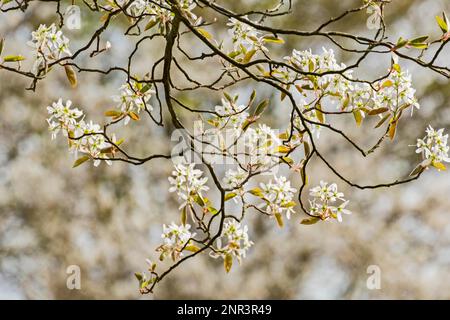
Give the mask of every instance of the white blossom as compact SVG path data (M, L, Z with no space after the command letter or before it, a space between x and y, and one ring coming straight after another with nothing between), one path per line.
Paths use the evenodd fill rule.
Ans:
M433 129L431 125L426 129L426 136L422 139L417 139L417 146L416 153L422 153L425 159L429 160L430 163L450 162L450 159L448 154L450 147L447 145L448 141L448 134L444 134L444 129L442 128L438 130Z
M196 196L202 197L202 191L209 191L209 187L205 185L208 179L207 177L202 177L203 173L200 169L195 169L195 164L178 164L174 167L175 169L172 173L172 177L168 177L169 181L172 186L169 188L169 192L176 192L181 202L180 209L184 207L188 204L192 204Z
M151 89L151 85L142 85L141 83L131 80L123 85L119 89L121 94L117 96L113 96L113 100L118 103L118 107L125 115L126 113L124 124L127 125L131 118L129 114L132 112L139 114L142 110L146 109L152 112L153 107L148 103L155 91Z
M310 196L314 198L308 202L310 202L310 214L316 216L320 217L322 220L326 220L330 218L336 219L340 222L342 222L342 214L352 214L346 207L349 201L344 198L344 194L338 191L337 185L335 183L329 184L324 181L320 181L320 185L310 189ZM341 202L338 206L337 202Z
M290 215L295 212L293 208L295 206L295 202L293 202L293 198L297 190L291 187L291 183L286 177L282 176L274 176L274 183L271 179L268 184L261 183L260 185L262 192L263 198L265 201L264 207L266 212L271 215L279 214L285 213L287 218L290 219Z
M77 156L79 152L87 155L94 160L94 165L98 166L103 159L110 166L112 162L109 160L109 152L104 151L113 147L105 138L101 131L101 126L91 121L85 123L83 112L77 108L72 108L72 102L69 100L64 104L61 98L46 108L50 116L47 120L52 137L54 140L60 131L69 139L69 150ZM114 144L116 139L113 134L112 140Z
M167 226L164 223L163 228L163 232L161 237L163 238L163 244L156 250L161 252L161 260L170 255L174 261L178 260L182 256L182 252L188 244L190 239L196 236L196 234L189 231L191 227L189 224L182 225L178 225L172 222L171 224Z
M241 226L241 224L234 219L230 219L224 223L222 234L220 239L216 241L217 243L217 247L210 255L215 258L220 257L225 259L227 255L235 256L240 264L242 259L246 257L246 253L250 247L255 243L249 240L248 231L248 226ZM225 245L221 246L223 242Z
M69 47L69 39L63 35L62 31L58 30L54 23L48 27L44 24L41 24L36 31L32 31L32 39L27 44L34 49L33 54L35 58L35 61L31 72L36 73L43 68L46 73L46 69L49 63L53 62L71 54Z

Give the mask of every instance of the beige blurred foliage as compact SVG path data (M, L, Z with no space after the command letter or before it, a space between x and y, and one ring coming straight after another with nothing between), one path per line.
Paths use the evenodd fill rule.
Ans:
M46 106L60 97L71 100L85 109L90 118L102 122L102 113L113 104L110 98L124 79L118 74L102 78L93 74L79 74L79 88L71 90L62 70L55 70L39 85L35 93L24 90L28 80L0 71L0 298L36 299L141 298L133 272L145 269L145 258L158 259L154 249L159 244L162 224L179 220L175 196L167 193L171 162L159 160L139 167L115 162L111 167L102 165L97 169L88 164L72 170L73 157L68 154L64 139L51 140L46 125ZM297 215L281 230L274 221L254 215L248 217L249 233L255 244L241 266L235 265L230 274L224 273L222 262L203 255L191 260L175 271L157 287L155 294L141 297L145 299L190 298L273 298L277 299L362 298L431 298L450 299L450 174L429 170L418 182L389 189L370 191L356 191L339 182L340 187L351 201L352 216L345 216L344 223L323 223L310 226L301 226ZM412 145L422 135L427 124L450 129L450 88L447 80L407 62L403 67L411 70L421 103L421 110L403 121L395 143L386 142L376 154L364 159L349 149L347 144L324 132L319 143L321 149L344 174L361 183L389 181L408 174L419 160ZM447 0L409 1L394 0L385 14L391 37L439 34L433 17L445 9L450 13L450 4ZM0 35L6 38L6 53L25 53L29 33L41 23L55 21L54 6L39 4L31 7L27 14L0 14ZM361 2L357 1L309 1L297 0L292 16L276 19L275 24L309 30L321 21ZM138 155L169 149L169 129L156 127L148 120L120 130L128 148ZM105 67L109 64L123 65L133 46L122 36L123 28L118 22L103 38L112 42L112 49L88 64ZM162 43L154 42L135 59L135 71L147 70L162 51ZM372 128L358 129L351 118L341 123L355 139L368 146L377 139ZM283 126L287 108L275 95L266 119L273 127ZM96 21L86 15L82 31L65 31L74 47L82 45ZM348 32L366 33L366 14L356 14L337 27ZM386 61L372 57L361 68L361 75L374 78L387 68ZM81 268L81 290L68 290L66 286L66 267L76 264ZM317 50L330 44L309 38L301 42L288 42L279 55L288 53L292 48ZM381 290L369 290L366 286L368 265L378 265L381 270ZM336 180L325 167L318 163L309 169L312 182ZM202 96L195 94L185 98L202 106L215 106L220 97L209 93ZM208 66L189 70L195 78L207 77ZM263 7L265 1L249 1L245 5ZM238 9L242 2L222 0ZM286 172L295 183L300 180L294 173ZM213 32L224 35L226 31L217 26ZM250 92L250 86L240 89L244 96ZM338 53L338 59L349 59Z

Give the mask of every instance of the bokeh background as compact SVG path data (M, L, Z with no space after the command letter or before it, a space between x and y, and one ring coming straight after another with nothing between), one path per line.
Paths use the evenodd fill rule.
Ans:
M256 243L241 266L235 265L229 275L224 272L222 263L205 255L190 260L161 283L153 295L141 297L133 273L145 269L145 258L157 258L154 248L159 244L162 224L179 220L175 195L167 193L171 163L159 160L140 166L117 163L110 167L102 165L97 169L88 164L72 170L73 160L63 139L51 141L45 120L47 116L46 106L60 97L72 100L86 111L89 117L101 123L103 112L113 106L111 98L124 80L123 74L115 73L105 76L80 73L78 89L71 89L61 68L55 68L34 92L24 90L30 81L0 70L0 298L17 299L150 299L199 298L350 299L450 299L450 173L428 170L419 181L403 186L373 191L356 191L339 182L340 187L351 201L352 216L346 216L343 223L321 223L311 226L300 225L298 216L280 230L274 221L250 214L248 220L250 237ZM346 175L361 183L374 183L394 180L407 175L420 160L411 146L429 124L450 129L450 88L448 80L408 62L402 62L402 67L410 70L422 108L410 118L404 117L394 144L388 142L375 154L364 160L342 141L323 131L319 144L322 151ZM386 10L387 33L393 40L427 34L437 37L441 33L433 18L444 10L450 13L450 2L446 0L393 0ZM54 3L45 4L31 3L26 13L0 13L0 36L6 38L5 54L29 54L26 45L32 31L41 23L57 22ZM296 0L292 15L274 20L275 25L309 30L337 13L358 5L360 1ZM161 129L145 119L120 130L120 135L126 138L126 147L138 156L169 149L170 125ZM112 42L111 50L94 59L80 58L85 65L106 68L111 65L124 66L137 38L123 36L126 22L118 20L113 23L101 40ZM285 128L288 106L283 104L267 88L248 83L233 91L245 97L255 86L261 95L274 98L264 121L275 128ZM144 46L134 61L134 72L143 74L163 52L163 41L155 41ZM371 146L382 132L373 130L371 125L360 130L350 117L335 122L363 145ZM71 40L72 50L84 45L99 22L99 15L82 15L83 28L77 31L63 30ZM289 39L277 52L282 57L294 48L320 50L331 45L320 38ZM339 30L366 35L372 32L366 28L368 13L354 14L334 27ZM371 56L357 74L372 79L384 73L389 65L389 57ZM203 92L179 96L195 106L212 107L220 101L219 93ZM66 286L66 267L79 264L82 274L82 290L68 290ZM368 265L378 265L381 271L381 290L369 290L366 286ZM338 180L321 164L317 162L309 169L312 182ZM236 10L252 7L263 8L274 1L220 1ZM189 69L193 78L205 80L218 65L193 66ZM217 38L227 35L222 23L210 28ZM337 59L349 64L353 57L336 51ZM448 49L438 62L448 66L450 55ZM300 179L291 172L284 172L298 185ZM196 120L184 113L185 122ZM184 46L197 51L188 40Z

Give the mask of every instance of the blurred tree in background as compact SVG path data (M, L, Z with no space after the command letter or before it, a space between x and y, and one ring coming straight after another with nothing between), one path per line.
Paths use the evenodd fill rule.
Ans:
M167 192L172 168L170 161L156 160L150 165L134 166L118 162L113 165L70 169L73 159L66 151L63 139L51 142L46 124L47 113L45 107L62 96L84 107L90 118L99 120L124 80L123 74L78 73L78 89L71 89L63 72L50 72L34 92L24 90L30 81L12 73L0 72L0 297L62 299L136 298L138 294L133 273L145 267L145 258L155 256L154 248L160 243L161 224L179 220L177 197ZM340 188L352 201L353 215L341 224L330 223L305 226L294 220L282 229L260 215L248 216L252 240L258 245L250 250L245 263L226 274L220 261L201 256L191 260L160 283L154 294L142 298L221 298L267 298L284 299L307 298L450 298L450 227L449 174L430 170L418 181L399 187L369 191L351 189L341 183ZM450 128L449 80L407 61L402 66L411 72L421 107L398 131L395 143L387 143L368 159L363 158L331 134L323 132L320 143L321 150L344 174L375 183L407 174L418 162L414 146L429 122L436 128ZM391 39L428 34L438 38L441 33L434 22L435 16L450 9L450 2L443 0L393 0L384 12L387 34ZM31 2L25 14L18 12L0 13L0 36L8 39L7 53L25 52L30 33L42 23L49 25L57 20L54 3ZM361 1L297 1L293 2L292 14L273 19L272 24L278 27L311 30L338 13L361 5ZM169 151L171 128L140 124L120 129L133 153L140 155ZM122 36L128 21L117 19L104 34L113 47L98 59L82 58L90 68L106 68L129 56L137 39ZM284 45L273 49L281 57L293 49L318 51L331 45L318 36L292 40L287 36ZM145 70L161 55L165 42L158 40L144 44L133 60L134 71ZM90 33L98 24L98 15L83 11L81 30L64 30L74 47L80 47L91 37ZM362 11L338 22L333 28L349 33L369 34L366 24L368 13ZM385 73L390 61L374 55L368 57L356 75L373 79ZM275 96L263 120L274 128L281 127L287 118L286 105ZM180 94L178 98L195 106L213 106L220 103L221 94ZM223 1L222 4L238 12L272 7L277 1ZM338 125L351 127L350 136L367 146L373 143L368 133L373 127L357 129L355 123L342 120ZM81 266L82 290L68 290L66 268L70 265ZM366 285L369 265L379 266L381 271L381 290L369 290ZM309 168L313 186L320 180L335 180L323 164L315 163ZM211 25L211 32L221 39L228 34L224 22ZM205 69L191 68L188 73L194 78L205 77ZM336 50L337 60L350 64L351 55ZM257 91L269 98L275 94L266 87L256 85ZM248 97L254 87L243 86L238 93ZM287 173L296 186L301 182L297 174ZM197 120L195 115L180 111L185 119ZM443 65L450 58L447 51L438 61Z

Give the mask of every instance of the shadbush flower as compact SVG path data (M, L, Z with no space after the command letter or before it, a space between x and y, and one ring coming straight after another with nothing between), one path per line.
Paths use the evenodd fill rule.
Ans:
M239 263L241 263L242 259L246 257L246 253L250 247L255 243L249 240L248 231L248 227L244 226L242 227L240 223L233 219L228 219L230 220L224 222L223 230L221 237L216 242L217 247L209 254L214 258L220 257L224 259L225 267L227 272L231 269L233 257L236 257ZM223 242L225 245L221 246Z
M426 163L431 164L440 169L446 169L442 162L450 162L449 153L450 148L447 144L448 140L448 134L444 134L444 129L442 128L438 130L433 129L431 125L426 129L426 136L422 139L417 139L417 145L416 153L422 153Z
M181 225L177 225L172 222L169 226L163 225L163 232L162 236L163 240L163 244L157 248L157 251L161 252L160 260L163 260L166 256L170 255L174 261L178 260L182 256L182 252L188 244L191 238L193 238L196 234L189 231L191 227L189 224Z
M282 176L274 176L274 183L271 179L268 184L260 183L262 198L265 202L264 206L267 213L275 216L281 226L281 214L285 213L287 218L290 219L290 215L295 212L293 208L296 204L293 200L294 195L297 190L291 187L291 183L286 177Z
M113 163L108 159L113 152L114 145L110 144L101 131L101 126L91 121L85 122L83 112L77 108L72 108L72 102L69 100L64 104L61 98L58 101L47 107L49 117L47 121L53 139L55 139L60 130L66 138L67 136L69 143L69 149L77 158L79 152L85 155L76 161L74 167L90 159L94 159L94 166L98 166L103 159L109 166ZM114 144L117 140L113 134L112 140Z
M125 84L120 87L120 95L116 96L113 96L113 100L118 103L118 107L125 116L124 125L128 124L131 118L137 118L136 114L139 114L142 110L146 109L152 112L153 108L148 102L156 91L151 89L151 85L144 85L141 83L131 80L130 82Z
M310 214L316 216L320 217L322 220L326 220L330 218L336 219L340 222L342 222L342 214L351 214L350 210L346 209L347 204L348 206L349 201L344 198L344 194L338 191L337 185L335 183L329 184L324 181L320 181L320 185L310 189L310 194L313 198L313 200L310 200ZM341 202L337 207L335 203L339 201Z
M207 177L202 177L203 173L201 170L195 169L195 164L178 164L174 166L175 169L172 173L173 176L168 178L170 183L173 186L169 188L169 192L177 192L178 197L181 202L180 209L194 202L196 196L202 197L202 192L209 190L209 187L205 185L208 179Z
M35 61L32 68L32 72L36 74L42 69L47 73L47 67L49 63L56 61L66 56L72 55L69 49L69 39L63 35L62 31L58 30L57 29L54 23L48 27L44 24L41 24L37 30L32 32L32 40L28 42L28 45L34 49L33 54L35 58Z

